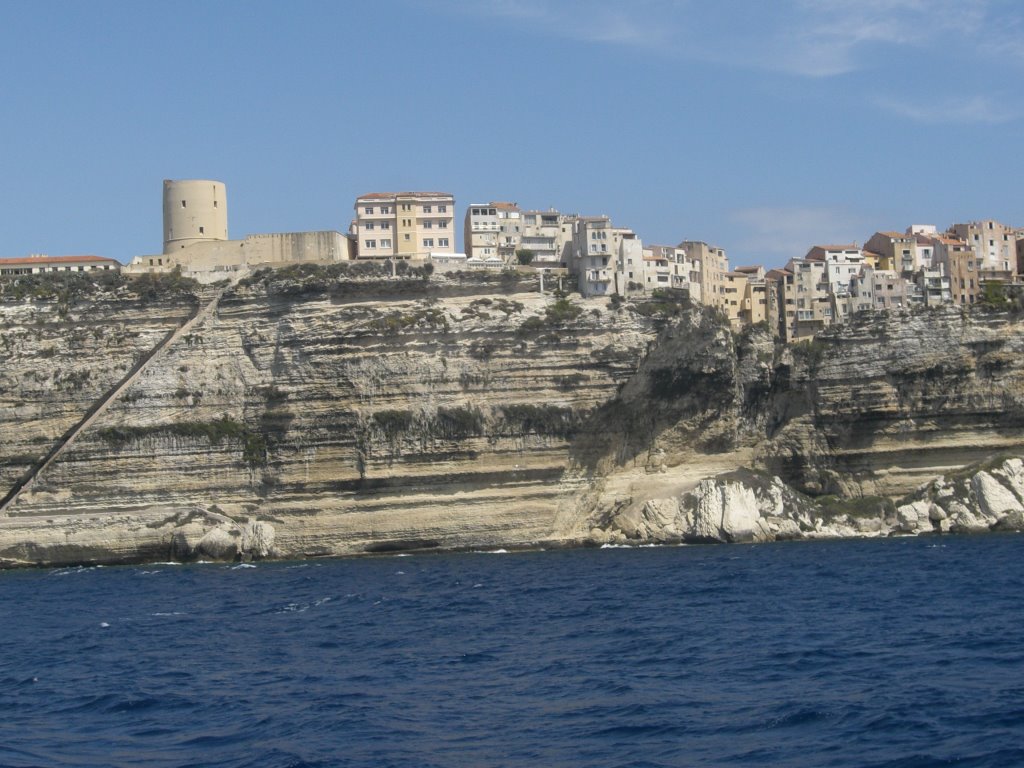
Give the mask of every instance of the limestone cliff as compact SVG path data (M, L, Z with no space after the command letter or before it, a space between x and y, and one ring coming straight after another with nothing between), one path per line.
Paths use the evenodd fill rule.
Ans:
M607 300L556 299L522 277L343 274L297 268L260 276L226 290L215 309L172 340L4 511L0 521L0 558L11 563L105 561L174 557L307 556L443 547L496 547L643 540L775 538L813 530L815 514L806 495L898 497L953 468L1000 453L1024 453L1021 360L1024 327L1006 315L962 314L958 309L873 317L789 349L776 348L763 330L734 335L715 314L660 300L618 305ZM6 364L0 375L0 479L11 488L78 419L209 297L187 296L144 303L135 295L107 295L72 305L23 300L0 303ZM768 473L759 490L723 489L706 480L745 466ZM681 499L695 492L727 513L690 515ZM757 494L778 500L792 515L752 512Z

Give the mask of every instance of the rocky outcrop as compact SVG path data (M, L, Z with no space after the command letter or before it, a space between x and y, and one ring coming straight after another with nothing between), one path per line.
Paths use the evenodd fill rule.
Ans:
M787 539L968 533L1024 530L1024 461L1013 457L985 469L973 468L934 480L898 504L882 498L848 500L811 498L786 485L781 479L742 472L700 482L696 488L677 497L647 500L638 508L620 512L593 534L596 539L616 543L741 542L763 542Z
M603 299L557 299L523 277L340 276L295 269L262 276L229 289L216 307L148 367L0 517L0 557L8 562L114 562L134 559L299 557L417 549L570 545L590 541L755 541L816 536L983 530L1012 526L1024 512L1020 476L1001 464L952 489L935 486L928 497L894 501L954 469L993 455L1024 453L1024 328L1009 315L963 314L959 309L874 316L788 349L775 346L763 329L734 334L715 313L660 299L619 304ZM0 477L9 486L146 353L196 310L196 296L141 304L137 296L110 296L70 308L40 301L0 304L7 364L0 374Z

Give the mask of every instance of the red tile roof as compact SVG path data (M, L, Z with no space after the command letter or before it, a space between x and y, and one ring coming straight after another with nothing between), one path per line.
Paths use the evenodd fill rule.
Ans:
M92 255L70 256L50 256L38 255L38 256L7 258L0 258L0 265L27 265L58 264L85 263L119 263L114 259Z
M375 199L386 199L398 197L453 197L451 193L443 192L411 192L408 191L404 192L383 192L369 193L359 196L356 200Z

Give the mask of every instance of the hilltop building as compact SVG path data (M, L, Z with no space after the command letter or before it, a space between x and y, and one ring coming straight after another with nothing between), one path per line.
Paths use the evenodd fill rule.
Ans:
M444 192L376 192L359 196L355 202L355 217L350 227L350 234L354 236L356 247L356 257L360 259L375 258L427 259L433 254L455 254L454 207L454 196Z
M641 284L648 290L659 288L670 288L686 292L693 301L701 301L700 263L692 259L685 249L675 246L652 245L643 249L643 271L636 274L630 270L627 275L627 289L631 289L634 284Z
M226 187L222 182L207 180L164 180L163 185L163 220L164 240L162 254L137 256L122 270L127 274L161 273L180 269L183 275L207 283L240 276L253 268L299 262L332 262L350 260L349 238L337 231L317 231L250 235L241 240L228 240Z
M122 266L117 260L93 255L69 256L51 256L39 254L33 254L28 257L0 258L0 276L26 275L65 272L84 272L97 270L106 271L119 271Z
M723 298L723 288L726 283L726 274L730 272L728 258L724 249L708 244L702 241L683 241L676 246L686 252L688 260L694 264L699 265L698 269L700 278L700 293L703 303L725 309L729 300Z
M468 259L507 265L514 263L516 251L520 249L522 234L521 212L515 202L491 202L480 204L474 204L467 208L464 225L464 248Z

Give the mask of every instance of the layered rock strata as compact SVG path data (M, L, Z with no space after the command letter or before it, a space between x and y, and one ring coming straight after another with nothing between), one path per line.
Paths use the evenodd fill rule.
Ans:
M625 304L539 294L535 283L512 278L256 279L228 290L215 311L167 349L0 517L0 558L14 564L203 557L315 556L418 549L528 546L612 541L781 539L837 530L858 534L934 530L938 511L916 512L863 514L877 498L894 500L954 468L994 455L1024 453L1024 332L1014 317L954 310L873 316L791 348L777 348L763 329L736 335L714 314L659 300ZM9 486L144 354L196 310L196 299L150 304L122 298L76 307L68 318L39 303L0 304L8 360L0 376L0 477ZM983 529L1003 520L991 481L969 512ZM745 466L775 478L744 488L713 479ZM945 509L948 531L970 530L970 517ZM837 497L817 513L808 498Z

